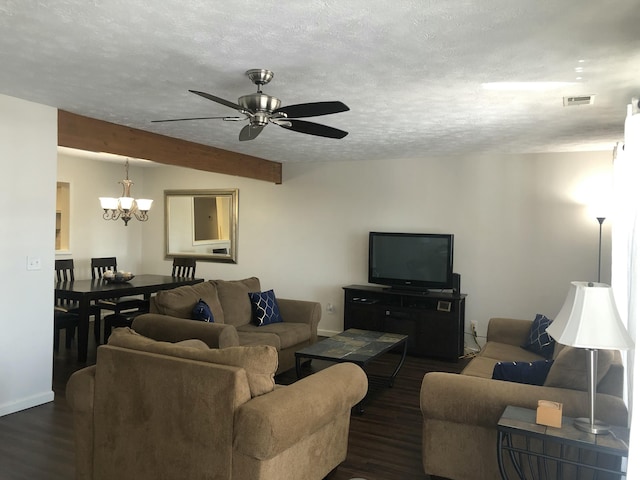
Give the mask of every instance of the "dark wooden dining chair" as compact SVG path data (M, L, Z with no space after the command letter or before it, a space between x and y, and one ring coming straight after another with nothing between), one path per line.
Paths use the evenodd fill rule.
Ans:
M70 349L79 323L79 317L77 314L61 310L54 306L54 351L59 352L60 336L62 330L65 330L65 345L67 349Z
M130 296L124 297L100 300L96 303L100 308L112 312L103 319L104 323L104 342L108 339L107 331L110 333L111 328L107 324L110 318L114 315L118 316L126 312L144 312L148 311L149 305L148 301L140 296ZM92 280L100 279L107 270L117 271L117 261L116 257L97 257L91 259L91 266ZM98 344L100 335L99 328L99 324L95 323L98 330Z
M170 274L175 277L184 277L191 278L195 277L196 265L196 258L178 257L173 259L172 273Z
M55 332L54 343L54 349L58 352L59 342L59 333L64 329L66 333L66 347L70 348L78 323L78 315L79 307L76 301L65 299L57 299L54 306L54 324ZM55 259L54 266L57 282L75 282L74 263L73 259ZM100 309L95 305L89 306L89 316L94 316L94 335L97 341L100 335Z
M75 280L74 271L74 263L73 259L56 259L54 267L55 269L57 282L72 282Z
M106 342L113 328L122 327L130 327L135 317L148 311L148 304L146 310L131 311L116 313L105 316L104 321L104 333L103 331L104 341ZM171 276L176 277L182 277L191 278L195 277L196 265L196 259L192 258L175 257L173 260Z

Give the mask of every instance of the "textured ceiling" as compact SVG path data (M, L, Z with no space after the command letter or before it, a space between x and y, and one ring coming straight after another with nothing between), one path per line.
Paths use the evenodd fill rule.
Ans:
M445 154L609 150L622 136L626 105L640 93L640 10L637 0L565 0L561 1L489 0L476 1L424 0L226 1L200 0L3 0L0 4L0 92L86 116L277 161L320 161L413 158ZM276 73L263 92L280 98L283 105L339 99L352 109L348 112L308 119L351 132L342 141L311 136L268 125L256 141L238 142L241 123L210 120L150 124L150 120L236 114L234 110L189 93L188 89L201 90L232 101L256 89L243 74L249 68L267 68ZM488 82L566 82L546 89L486 90L481 84ZM595 104L563 108L563 96L577 96L595 94Z

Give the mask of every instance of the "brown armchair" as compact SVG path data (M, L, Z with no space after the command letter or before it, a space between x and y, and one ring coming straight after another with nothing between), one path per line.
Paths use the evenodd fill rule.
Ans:
M276 348L269 346L232 347L211 350L203 342L187 340L188 346L152 340L127 329L116 329L107 344L98 348L97 364L74 373L67 384L67 399L73 411L78 480L147 479L234 479L321 480L346 458L351 410L367 392L367 376L358 366L348 363L335 365L288 386L276 386L273 381L278 359Z

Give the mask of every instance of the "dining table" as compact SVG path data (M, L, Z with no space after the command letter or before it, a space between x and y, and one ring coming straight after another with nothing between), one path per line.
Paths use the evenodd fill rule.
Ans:
M110 299L131 296L142 295L148 299L152 294L162 290L166 290L186 285L191 285L203 282L203 278L177 277L166 275L140 274L125 282L117 282L104 279L92 279L55 282L55 299L70 300L77 303L78 321L77 346L78 350L78 362L87 362L89 330L90 305L97 300Z

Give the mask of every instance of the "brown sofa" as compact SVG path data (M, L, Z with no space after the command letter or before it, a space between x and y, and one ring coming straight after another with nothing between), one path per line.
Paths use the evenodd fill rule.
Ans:
M154 338L167 341L175 341L174 328L170 329L169 337L162 337L161 322L155 327L151 324L162 317L167 320L171 317L175 319L190 319L193 308L200 299L204 300L210 308L214 317L214 322L210 324L210 332L205 341L212 348L222 348L230 346L270 345L276 348L279 359L278 374L295 366L295 351L317 342L317 329L321 316L321 308L318 302L276 298L284 322L258 326L252 321L252 309L248 292L261 292L261 286L258 278L252 277L246 279L233 281L219 280L210 280L195 285L179 287L171 290L161 291L150 299L150 313L136 317L133 328L137 330L144 323L149 332L153 332Z
M536 410L538 399L563 403L563 415L571 417L589 417L587 386L586 356L583 350L556 345L554 353L554 362L542 386L491 379L495 364L500 361L517 361L532 362L544 358L520 347L526 342L532 321L493 317L488 324L487 342L480 352L460 374L437 372L427 373L423 380L420 397L420 402L423 418L423 464L425 473L455 480L494 480L500 477L496 454L497 436L496 425L506 406L511 405ZM622 397L624 372L619 351L600 351L598 365L598 377L596 407L596 417L612 425L627 426L628 414Z
M98 348L96 365L74 372L67 385L67 400L73 411L76 452L76 480L147 479L151 480L198 479L275 479L280 480L321 479L346 458L351 409L367 394L367 378L362 369L351 363L337 364L288 386L276 386L273 381L278 359L274 346L230 347L210 350L204 342L193 340L177 343L158 342L123 327L114 331L107 344ZM208 324L192 321L196 330L205 331Z

